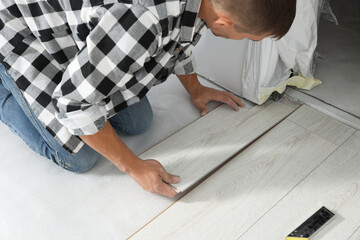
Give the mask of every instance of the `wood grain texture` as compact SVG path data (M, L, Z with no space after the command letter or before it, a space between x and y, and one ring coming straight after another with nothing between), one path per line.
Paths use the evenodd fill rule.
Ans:
M301 107L288 118L288 120L292 121L307 129L324 138L332 142L337 145L343 144L350 136L354 134L356 130L327 115L316 110L308 106L304 105Z
M282 239L322 206L325 206L336 214L331 222L317 233L311 240L333 240L348 239L352 234L354 240L358 240L357 235L353 233L358 229L360 221L360 138L360 133L356 132L325 161L302 182L295 188L245 234L239 239L244 240L253 239L261 233L268 235L267 239L272 240Z
M164 166L167 171L173 174L179 175L181 179L180 183L174 185L177 191L180 192L185 190L229 158L290 114L294 109L283 104L270 102L261 106L256 106L249 110L242 108L237 112L232 110L227 106L223 105L188 126L142 154L139 157L143 159L156 159Z
M289 121L285 120L278 125L198 186L134 235L130 240L141 239L175 239L179 240L200 239L213 240L224 239L236 239L243 234L305 177L336 149L336 145ZM264 239L262 232L258 232L257 237L251 239Z

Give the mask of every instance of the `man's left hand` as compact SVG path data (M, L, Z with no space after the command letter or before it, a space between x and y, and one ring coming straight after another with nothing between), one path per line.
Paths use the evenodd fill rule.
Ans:
M239 106L244 107L245 106L243 102L237 97L233 94L229 92L223 91L218 90L200 85L195 90L191 92L191 97L192 101L194 104L200 111L201 116L203 116L208 113L208 109L206 105L208 103L212 101L215 101L224 103L228 105L237 111L239 110Z

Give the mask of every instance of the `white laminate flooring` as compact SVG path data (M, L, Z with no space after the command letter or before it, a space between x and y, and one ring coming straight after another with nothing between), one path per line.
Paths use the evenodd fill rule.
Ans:
M360 117L360 109L358 104L360 101L360 43L360 31L352 29L347 27L339 26L329 22L321 21L319 25L319 35L317 51L320 53L321 58L317 59L316 67L314 76L324 82L310 91L302 91L342 110L354 115L355 116ZM360 19L358 14L356 17Z
M168 172L181 176L181 181L174 185L178 192L184 191L190 187L207 174L245 147L294 111L294 108L270 101L262 106L257 106L250 109L242 108L237 112L230 110L229 106L223 105L219 107L205 117L200 119L168 138L164 141L140 155L140 159L157 159L165 168Z
M346 240L357 230L360 224L360 193L359 189L360 183L360 132L356 132L325 161L279 202L245 234L237 239L241 240L256 239L259 233L266 235L268 240L275 240L282 239L296 228L321 207L325 206L331 211L335 213L334 219L310 239L315 240Z
M345 232L336 236L351 236L360 224L359 213L357 207L360 203L359 198L360 146L359 133L326 116L316 112L304 106L255 142L215 173L156 218L150 222L132 236L131 240L140 239L182 239L186 240L197 239L215 240L222 239L230 240L239 238L245 240L268 239L283 239L316 210L322 205L326 205L329 209L339 213L340 222L333 221L340 231ZM333 238L336 227L327 230L332 233L323 238L317 238L324 240L345 238ZM311 124L310 117L321 122L321 126ZM325 134L325 127L331 134ZM343 129L344 136L338 130Z

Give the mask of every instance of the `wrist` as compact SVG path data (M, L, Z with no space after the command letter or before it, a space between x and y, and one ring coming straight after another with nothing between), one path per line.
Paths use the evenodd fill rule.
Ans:
M178 77L184 87L191 96L196 95L200 90L203 87L198 80L196 74L191 74L187 75L179 75Z
M140 158L137 157L135 158L128 159L130 160L125 163L123 163L121 167L118 166L119 169L123 172L129 175L134 172L134 171L140 167L140 164L142 160Z
M193 97L197 95L198 95L198 94L204 86L202 86L199 82L198 84L194 84L191 88L188 89L188 93L189 93L191 97Z

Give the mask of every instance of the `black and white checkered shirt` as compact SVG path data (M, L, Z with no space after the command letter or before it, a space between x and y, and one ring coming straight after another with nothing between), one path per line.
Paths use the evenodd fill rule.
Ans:
M77 135L91 135L100 130L105 124L107 119L122 109L139 101L153 85L163 82L172 73L179 75L194 73L191 50L198 41L206 26L197 16L201 0L8 0L0 2L0 59L16 82L28 103L38 118L62 146L72 153L76 153L84 144Z

